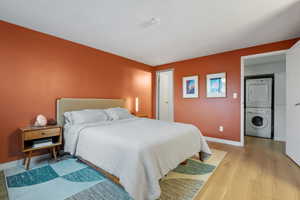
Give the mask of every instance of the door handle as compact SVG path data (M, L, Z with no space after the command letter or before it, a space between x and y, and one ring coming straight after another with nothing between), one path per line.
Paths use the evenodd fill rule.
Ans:
M295 106L300 106L300 102L298 103L296 103Z

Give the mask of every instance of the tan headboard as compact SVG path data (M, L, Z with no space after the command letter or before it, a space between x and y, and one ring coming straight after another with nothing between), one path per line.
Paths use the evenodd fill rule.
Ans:
M56 118L58 125L64 126L64 113L70 111L80 110L87 109L103 109L115 107L124 107L125 105L125 100L123 99L99 99L79 98L62 98L57 100L57 105L56 112L57 116Z

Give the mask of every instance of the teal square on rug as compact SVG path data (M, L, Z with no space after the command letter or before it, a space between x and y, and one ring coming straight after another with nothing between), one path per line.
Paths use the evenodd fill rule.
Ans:
M39 168L28 171L22 173L7 177L7 184L9 188L16 187L22 187L34 185L46 182L54 179L60 176L50 167L52 166L45 166Z
M8 188L9 200L50 200L79 199L83 200L87 199L91 200L97 197L96 199L114 199L127 200L131 199L129 196L120 186L116 185L102 175L101 173L73 158L71 159L66 159L53 164L44 165L27 171L24 170L15 174L10 173L10 175L6 176L6 180Z

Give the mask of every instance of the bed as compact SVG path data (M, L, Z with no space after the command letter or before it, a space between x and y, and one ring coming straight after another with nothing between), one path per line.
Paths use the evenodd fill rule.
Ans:
M81 160L102 172L115 182L119 183L130 195L134 200L154 200L159 198L160 192L159 180L167 174L171 170L177 167L178 165L196 154L201 155L209 155L211 152L204 138L198 128L192 125L188 124L168 122L144 118L133 117L117 120L107 120L99 122L74 124L65 123L64 113L72 111L88 109L105 109L113 107L125 107L125 101L121 99L70 99L65 98L57 100L57 120L60 125L64 126L64 137L65 141L64 150L69 153L76 156Z

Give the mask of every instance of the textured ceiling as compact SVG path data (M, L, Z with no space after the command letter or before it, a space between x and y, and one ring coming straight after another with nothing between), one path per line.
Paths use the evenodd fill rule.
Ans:
M293 38L300 36L300 0L227 0L223 1L217 0L190 0L186 1L178 0L97 0L0 0L0 19L9 22L72 41L125 57L154 66L235 49ZM152 16L158 19L151 23Z

